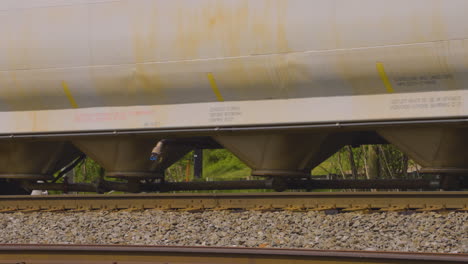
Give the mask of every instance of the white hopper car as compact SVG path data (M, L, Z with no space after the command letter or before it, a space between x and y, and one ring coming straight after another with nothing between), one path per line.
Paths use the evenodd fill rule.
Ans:
M342 146L354 142L361 132L374 133L400 148L429 171L444 173L465 173L468 169L468 138L467 134L468 94L468 0L123 0L0 0L0 178L19 180L45 180L82 152L99 162L111 177L153 177L189 150L189 146L168 146L164 151L164 159L154 163L148 157L156 142L164 138L209 137L231 151L252 168L252 174L260 176L300 176L309 174L311 169Z

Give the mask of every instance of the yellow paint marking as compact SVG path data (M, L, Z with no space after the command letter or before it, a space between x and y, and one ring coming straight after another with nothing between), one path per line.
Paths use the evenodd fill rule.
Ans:
M376 65L377 70L384 85L388 93L393 93L395 92L391 83L385 71L383 63L379 62Z
M62 81L62 86L65 93L70 103L73 108L78 108L78 106L68 87L68 84L64 81Z
M215 94L218 101L223 102L224 100L224 99L219 90L215 79L212 73L208 73L207 76L208 79L210 83L212 89L214 93Z

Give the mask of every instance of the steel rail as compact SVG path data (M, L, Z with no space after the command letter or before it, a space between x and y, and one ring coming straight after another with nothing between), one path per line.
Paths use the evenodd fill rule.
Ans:
M131 184L122 182L102 181L96 184L86 183L75 183L69 184L65 182L61 183L24 183L22 186L30 190L53 190L73 192L99 192L118 191L135 193L144 192L162 192L185 191L212 190L224 190L267 189L280 191L289 190L339 189L358 189L362 190L369 189L395 189L406 190L410 189L415 190L419 189L430 190L435 190L444 187L437 182L422 179L410 180L401 180L397 179L389 180L330 180L300 179L287 179L283 181L269 180L250 180L228 181L184 182L168 182L146 183L139 183Z
M211 247L176 247L152 246L81 245L5 245L0 245L0 264L21 263L35 264L54 263L63 263L67 264L76 263L113 263L117 264L132 263L183 263L187 264L236 263L240 264L247 263L251 264L282 263L309 263L350 264L366 263L371 264L394 263L417 264L422 263L426 264L439 263L468 263L468 254L449 254L427 253L356 251L344 251L293 249L233 248Z
M468 210L468 192L293 192L289 193L229 193L207 194L188 193L166 194L136 194L114 195L56 195L34 196L0 196L0 212L55 210L71 210L78 209L82 210L105 209L109 210L122 209L205 210L230 210L234 209L263 210L271 209L282 210L342 210L349 211L372 210L386 210L390 211L409 210L434 211L443 210Z

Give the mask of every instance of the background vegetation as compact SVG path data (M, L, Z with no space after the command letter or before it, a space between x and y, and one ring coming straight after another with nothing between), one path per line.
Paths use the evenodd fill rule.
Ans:
M386 179L409 178L416 176L413 174L408 175L408 171L418 171L418 166L404 154L391 145L364 145L354 148L348 145L342 149L325 161L312 171L311 175L337 179ZM250 179L250 169L236 157L228 151L223 149L215 149L213 150L203 150L203 174L201 181ZM166 171L166 179L169 181L189 181L194 180L193 173L193 152L190 152ZM74 169L74 182L95 182L105 171L95 162L91 159L87 158Z

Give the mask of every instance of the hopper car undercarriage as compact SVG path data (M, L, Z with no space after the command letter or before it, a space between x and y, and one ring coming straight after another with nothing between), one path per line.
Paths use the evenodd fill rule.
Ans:
M273 189L279 191L290 189L392 189L459 190L467 187L468 164L467 155L468 147L467 128L464 120L421 121L357 123L337 123L333 124L259 127L201 128L196 129L156 131L152 130L109 132L6 136L0 139L1 148L0 157L0 175L3 194L23 194L35 190L55 190L77 192L96 192L101 193L113 190L128 192L156 192L204 190L255 189ZM422 166L421 173L437 175L429 180L420 179L412 180L335 180L317 179L311 176L310 171L345 145L389 144L394 144L410 157ZM252 176L257 176L257 180L206 182L168 182L163 178L166 169L186 154L195 149L210 149L223 147L235 154L238 158L252 168ZM61 178L86 156L90 157L101 165L105 171L104 177L94 184L84 183L56 183L57 179ZM160 142L157 160L149 159L153 149ZM123 181L108 181L107 178L119 178Z

